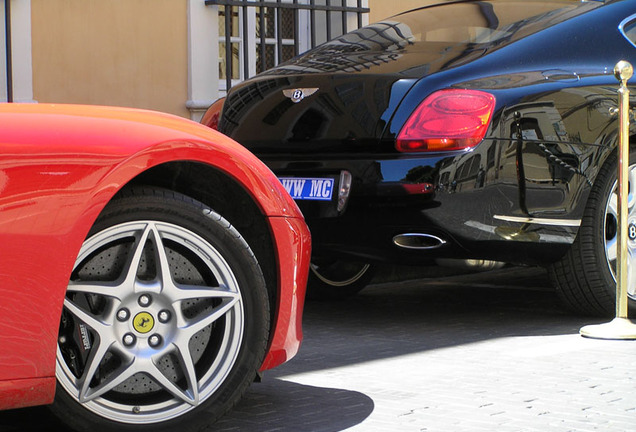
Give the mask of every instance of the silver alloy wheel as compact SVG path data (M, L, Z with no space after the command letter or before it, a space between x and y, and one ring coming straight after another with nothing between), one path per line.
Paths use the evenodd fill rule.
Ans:
M359 280L367 272L370 267L370 264L361 264L361 268L354 268L353 272L340 280L330 279L320 273L320 266L316 265L312 263L311 268L312 272L319 280L328 285L336 287L345 287L353 284ZM355 266L357 264L350 264L351 266Z
M636 165L631 165L629 169L628 206L628 278L628 296L633 299L636 299L636 270L634 267L636 264L636 197L632 185L636 185ZM612 187L612 192L609 196L605 207L604 238L606 261L615 282L616 280L615 269L616 269L618 234L617 230L618 224L618 202L617 187L618 183L616 180Z
M64 310L57 353L56 377L69 395L86 408L107 419L130 424L154 423L175 418L197 407L213 394L225 380L237 359L245 329L243 301L236 279L228 263L212 245L194 232L170 223L155 221L135 221L112 226L87 239L80 251L64 303ZM75 351L71 352L69 338L78 333ZM62 333L65 325L74 331Z

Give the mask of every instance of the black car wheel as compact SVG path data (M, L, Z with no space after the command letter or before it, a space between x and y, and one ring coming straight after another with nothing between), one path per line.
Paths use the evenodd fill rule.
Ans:
M269 326L269 308L263 276L253 253L240 235L226 220L206 206L185 196L161 189L136 189L112 202L101 215L81 248L68 286L59 333L56 373L58 387L53 412L75 430L138 431L199 430L227 411L241 396L255 376L264 356Z
M617 252L617 202L617 160L614 155L602 168L592 189L578 235L572 247L563 259L551 266L550 274L560 297L568 307L576 312L593 315L610 315L615 312L616 300L616 282L615 275ZM634 308L636 300L636 245L636 230L632 229L636 223L636 163L629 167L628 217L630 229L628 252L629 260L628 283L629 308ZM635 160L636 151L631 151L630 159Z
M308 287L308 297L311 299L339 299L349 297L356 294L369 284L375 272L375 267L369 263L340 260L325 260L319 259L311 263L311 270L309 274Z

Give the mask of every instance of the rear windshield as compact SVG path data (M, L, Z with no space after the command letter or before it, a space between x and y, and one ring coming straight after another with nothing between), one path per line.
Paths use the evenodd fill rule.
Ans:
M479 44L495 45L500 42L516 40L597 7L602 3L597 2L585 3L564 0L556 1L527 0L523 1L515 0L503 1L487 1L461 2L425 7L398 15L362 28L347 35L346 39L355 38L356 51L369 50L391 50L418 43L429 43L445 44L449 47L468 44ZM344 42L341 38L330 43L337 44Z

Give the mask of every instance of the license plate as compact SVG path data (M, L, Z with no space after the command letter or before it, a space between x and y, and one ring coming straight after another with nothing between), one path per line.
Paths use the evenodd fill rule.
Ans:
M278 178L292 198L298 200L321 200L326 201L331 200L334 186L334 179L330 178L310 178L288 177Z

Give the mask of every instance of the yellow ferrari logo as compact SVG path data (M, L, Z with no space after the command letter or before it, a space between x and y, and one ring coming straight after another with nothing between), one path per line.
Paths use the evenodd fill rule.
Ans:
M151 314L145 312L141 312L134 317L133 323L134 329L138 332L143 334L147 333L153 329L154 325L154 319Z

